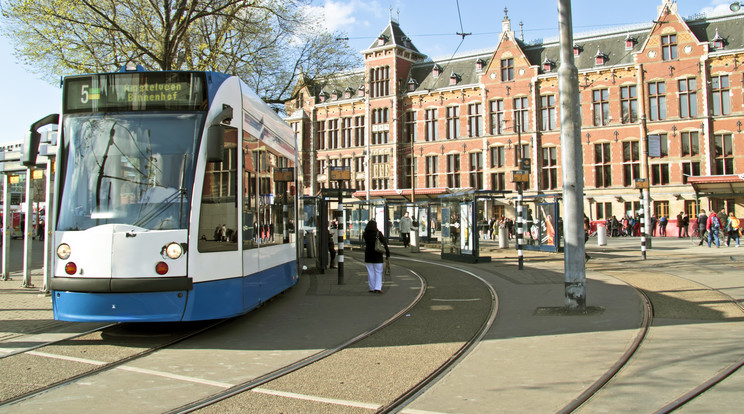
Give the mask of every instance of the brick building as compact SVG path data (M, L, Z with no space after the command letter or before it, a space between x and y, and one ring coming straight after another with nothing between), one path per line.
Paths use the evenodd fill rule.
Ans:
M303 89L297 100L287 105L288 120L302 142L302 166L308 195L337 185L327 174L329 166L350 166L352 173L351 187L357 200L382 198L419 201L466 188L498 190L514 190L511 175L520 156L533 160L525 195L554 194L562 191L559 91L558 87L559 47L558 38L528 43L514 31L506 9L499 41L493 49L464 53L436 62L415 47L393 19L369 48L363 51L365 68L339 75ZM695 216L698 208L735 210L738 215L744 214L744 137L741 130L744 111L744 38L740 35L744 17L740 14L712 17L701 15L684 18L678 14L676 1L661 0L656 21L574 36L574 53L580 84L585 212L593 221L639 209L639 192L634 187L635 178L649 178L652 213L674 218L682 209ZM514 215L512 203L493 206L493 213Z

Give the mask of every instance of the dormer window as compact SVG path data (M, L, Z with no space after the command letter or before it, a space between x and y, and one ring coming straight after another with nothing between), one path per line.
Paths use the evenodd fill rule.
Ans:
M363 84L362 86L359 87L357 91L357 96L360 97L364 97L365 93L365 89Z
M485 62L483 59L479 58L476 61L476 70L477 72L481 72L483 71L485 66Z
M717 28L715 36L712 41L714 50L715 49L722 49L726 46L728 42L723 38L722 38L719 33Z
M328 94L326 92L322 92L319 94L319 98L320 102L325 102L328 98Z
M336 100L338 99L340 94L339 91L335 90L333 92L332 90L331 96L332 100Z
M411 48L411 40L409 37L405 36L404 35L401 39L403 43L404 46L408 48Z
M542 64L543 70L545 72L551 72L555 67L555 62L551 60L546 57Z
M442 69L442 67L437 64L435 64L432 70L432 73L434 78L438 78L441 73Z
M351 98L353 93L353 89L349 87L344 92L344 98L347 99Z
M449 85L451 86L455 85L461 80L461 76L459 74L452 72L450 79Z
M382 46L390 39L385 35L380 35L377 42L378 46Z
M407 85L407 89L410 93L411 92L415 91L418 85L418 83L415 79L411 78L408 82Z
M628 34L625 39L625 49L627 50L631 50L637 43L637 39L634 37L632 37Z
M595 56L595 64L598 65L604 65L609 60L608 55L604 53L598 48L597 54Z
M582 46L577 44L574 44L573 48L573 52L575 57L578 57L583 50L584 50Z

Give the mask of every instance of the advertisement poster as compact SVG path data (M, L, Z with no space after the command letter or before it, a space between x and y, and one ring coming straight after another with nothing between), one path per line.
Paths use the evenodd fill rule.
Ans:
M461 254L473 254L473 227L471 222L472 216L472 203L462 203L460 206L460 223L461 235L460 242Z

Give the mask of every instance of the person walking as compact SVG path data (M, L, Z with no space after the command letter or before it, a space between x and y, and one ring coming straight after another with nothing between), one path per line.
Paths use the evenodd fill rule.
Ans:
M383 257L383 253L376 251L375 246L375 242L379 239L385 247L385 259L389 260L390 254L388 241L378 229L377 224L375 220L370 220L366 226L363 235L363 239L365 242L365 264L368 274L368 279L369 291L375 293L382 293Z
M682 214L682 237L689 237L689 217L684 211Z
M659 230L660 236L666 237L666 229L667 223L668 221L666 216L662 215L659 219Z
M708 218L706 228L708 232L708 247L711 247L712 241L715 240L716 247L720 247L720 243L719 232L721 228L720 221L715 213L711 213L710 217Z
M407 210L404 215L400 220L399 226L402 240L404 248L410 246L410 234L412 226L412 220L409 216L409 212Z
M678 238L682 238L683 236L683 212L680 212L676 217L676 224L678 228Z
M700 239L699 246L702 246L703 242L707 239L706 230L707 232L707 223L708 217L706 214L705 210L701 210L701 211L697 219L697 225Z
M737 217L735 216L732 210L729 214L727 221L726 226L727 235L726 246L730 246L731 238L736 242L736 247L739 247L740 243L739 230L740 223Z

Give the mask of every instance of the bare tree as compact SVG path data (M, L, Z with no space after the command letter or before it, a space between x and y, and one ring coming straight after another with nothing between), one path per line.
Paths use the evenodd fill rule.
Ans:
M2 2L2 34L14 44L16 54L26 65L46 79L52 81L69 74L115 71L127 62L135 62L151 70L212 70L240 76L269 103L281 103L291 99L299 81L307 83L356 66L359 61L346 42L337 40L340 36L323 31L307 13L308 0L29 0L8 0Z

